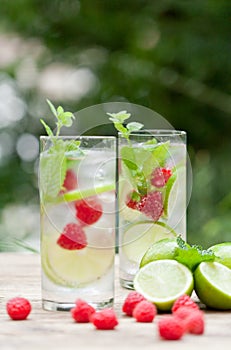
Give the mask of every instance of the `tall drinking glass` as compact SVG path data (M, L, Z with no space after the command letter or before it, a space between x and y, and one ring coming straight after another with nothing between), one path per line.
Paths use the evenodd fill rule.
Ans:
M120 281L121 285L127 288L133 288L133 280L144 254L153 243L164 238L171 238L181 234L182 238L186 240L186 133L183 131L167 130L145 130L130 134L130 139L123 138L123 134L119 134L119 243L120 265Z
M112 305L114 296L114 263L115 241L115 175L116 141L114 137L97 137L92 136L72 137L49 137L41 136L40 141L41 148L40 157L40 192L41 214L41 253L42 275L42 298L43 308L49 310L70 310L78 298L83 299L97 308L101 308ZM63 154L64 145L66 150Z

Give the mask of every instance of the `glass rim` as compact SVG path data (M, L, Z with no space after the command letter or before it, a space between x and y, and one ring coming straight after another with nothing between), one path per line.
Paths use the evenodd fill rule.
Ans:
M187 135L186 131L182 130L168 129L141 129L143 130L135 131L130 133L131 136L138 136L142 135L153 136L185 136ZM120 132L119 131L118 135L121 136L124 134Z
M98 140L101 139L108 139L115 140L116 138L116 136L105 136L93 135L95 136L87 135L72 135L74 136L68 135L61 135L57 136L53 136L54 138L59 139L92 139ZM51 140L52 138L51 136L45 135L40 135L39 138L41 140Z

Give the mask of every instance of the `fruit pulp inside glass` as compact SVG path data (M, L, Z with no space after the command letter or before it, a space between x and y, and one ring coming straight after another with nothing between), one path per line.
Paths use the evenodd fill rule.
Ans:
M135 156L137 153L137 167L143 168L145 174L150 173L146 177L147 189L147 193L144 195L137 196L135 192L139 192L135 178L136 170L132 174L131 165L121 159L121 166L119 178L119 243L120 265L120 281L123 286L129 288L133 288L133 279L138 270L141 259L149 246L157 240L168 237L179 234L186 240L186 146L182 143L169 143L168 148L167 155L163 164L163 158L152 167L152 163L147 156L147 161L145 164L145 154L142 150L142 160L140 160L139 153L136 149L142 148L142 144L133 147ZM165 173L170 170L170 175L166 182L164 178ZM163 176L160 176L160 168L163 170ZM122 145L119 153L123 156ZM161 224L166 225L165 233ZM158 192L162 195L153 195L154 192ZM157 215L152 214L157 209ZM162 204L163 210L159 209ZM150 166L149 171L145 170ZM159 200L159 204L154 202ZM146 205L146 207L142 208L142 205ZM143 233L141 228L145 229ZM134 250L133 254L130 252ZM156 174L159 175L155 178Z
M43 303L46 307L50 302L60 306L55 309L62 309L63 304L67 310L72 306L77 298L81 298L91 303L102 307L113 300L114 266L113 268L115 245L115 191L103 191L97 195L94 189L103 187L114 183L114 163L112 151L98 149L97 150L84 150L85 156L71 169L75 174L77 181L77 190L80 191L90 190L91 195L86 198L71 201L53 202L43 202L41 206L41 250L42 272L42 291ZM65 227L71 223L74 223L84 231L87 243L85 248L72 250L63 248L57 242ZM86 206L81 205L83 215L80 219L77 214L78 210L76 204L79 200L87 204L88 210L85 216ZM88 217L94 214L94 203L97 203L97 207L100 212L100 217L94 222ZM54 306L48 306L51 310ZM93 205L93 214L91 211Z

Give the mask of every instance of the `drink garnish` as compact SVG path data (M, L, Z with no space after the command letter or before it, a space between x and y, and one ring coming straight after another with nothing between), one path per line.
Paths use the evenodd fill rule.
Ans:
M56 119L56 133L54 134L50 127L41 119L41 123L42 123L49 137L52 144L47 152L45 151L42 156L40 162L41 171L40 172L40 183L42 187L43 197L45 194L47 200L55 198L63 188L63 184L66 176L66 173L69 167L69 161L73 162L72 161L74 157L76 159L80 156L81 152L79 148L80 144L80 141L72 140L63 140L59 138L61 130L63 126L68 127L72 127L74 117L73 113L69 112L65 112L63 108L60 105L56 110L52 103L48 99L47 102L52 112Z

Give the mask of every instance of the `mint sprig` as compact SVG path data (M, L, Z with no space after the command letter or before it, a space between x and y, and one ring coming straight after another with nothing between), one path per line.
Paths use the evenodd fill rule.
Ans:
M169 148L170 142L158 143L154 136L146 142L142 143L142 147L135 146L131 143L130 138L131 133L136 132L143 128L143 124L136 122L131 122L125 125L124 124L125 121L130 118L131 114L126 111L122 111L118 113L106 113L110 116L109 120L113 122L116 129L121 133L122 137L126 139L128 144L122 147L120 151L121 158L124 165L124 172L136 191L141 195L146 195L151 185L149 181L152 171L157 167L164 166L169 155Z
M183 264L187 266L190 270L194 271L199 264L204 261L210 261L210 262L215 260L215 256L212 250L208 249L204 249L200 246L196 245L191 245L191 246L184 241L179 235L177 238L177 242L178 246L175 248L174 255L174 259Z
M59 193L62 188L63 183L66 175L66 172L72 159L78 157L81 153L79 148L80 144L80 141L70 140L64 140L59 138L61 130L63 126L68 127L72 126L73 122L75 118L72 112L65 112L63 108L60 106L56 109L52 103L48 99L47 102L52 112L56 119L56 133L54 134L50 127L47 125L43 119L40 120L50 138L51 145L48 150L43 152L40 159L40 183L44 200L45 197L47 201L52 201Z
M132 122L128 123L125 127L124 123L129 117L130 119L131 114L126 111L121 111L117 113L108 113L106 114L110 116L109 120L113 122L116 129L120 132L121 132L122 136L128 140L129 140L130 133L138 131L143 127L143 124L136 122Z
M61 128L64 126L68 127L72 126L73 120L75 117L72 112L65 112L63 108L64 107L59 106L56 110L53 104L47 99L47 102L53 114L57 120L56 125L57 127L56 134L54 135L51 129L44 121L45 120L40 119L41 122L45 128L46 132L47 132L48 136L52 137L56 136L56 137L60 135Z

